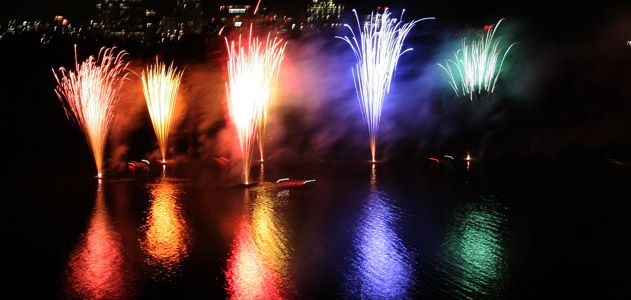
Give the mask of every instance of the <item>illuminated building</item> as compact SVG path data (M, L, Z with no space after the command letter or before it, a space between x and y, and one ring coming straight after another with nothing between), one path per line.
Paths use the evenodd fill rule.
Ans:
M187 33L201 33L202 29L201 19L202 15L201 6L200 0L177 0L176 9L176 20L179 28L182 32Z
M228 35L230 31L244 29L248 30L251 24L257 32L268 32L274 35L287 37L286 35L296 32L302 29L301 24L295 22L293 18L280 11L269 10L263 3L260 3L255 0L247 1L241 1L237 0L219 5L219 9L216 20L217 32L221 35Z
M97 17L100 28L106 37L133 39L139 40L144 37L146 30L146 12L142 0L98 0L96 5L97 11Z
M176 19L173 17L162 17L158 23L158 32L157 32L160 42L165 42L174 40L180 36L180 32L177 28Z
M230 26L235 28L239 28L249 21L254 13L256 2L254 5L250 4L224 4L219 6L219 20L223 25Z
M337 3L332 0L312 0L312 3L308 6L307 13L307 24L312 28L340 28L342 25L341 17L344 9L344 5L340 3Z

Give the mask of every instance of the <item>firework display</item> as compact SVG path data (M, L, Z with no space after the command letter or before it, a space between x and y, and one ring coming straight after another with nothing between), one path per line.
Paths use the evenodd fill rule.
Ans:
M228 79L226 86L229 114L237 132L242 158L244 179L246 184L248 183L253 144L260 129L267 116L267 108L276 86L276 82L281 63L283 59L286 43L277 38L272 38L269 34L264 42L253 36L251 28L247 41L243 41L240 35L237 41L229 41L226 37L226 44L228 52Z
M503 40L500 38L495 38L495 34L503 19L500 19L495 26L489 27L486 32L477 39L471 40L469 43L465 37L461 42L461 48L454 53L453 59L448 59L442 64L437 64L447 74L449 83L457 96L469 96L472 101L476 94L480 95L484 93L490 94L494 92L496 84L500 75L505 58L515 43L510 44L508 47L503 46Z
M59 74L53 70L54 76L58 84L55 91L65 110L67 117L73 120L82 128L92 152L97 170L97 177L103 177L103 157L108 133L114 116L113 110L119 98L119 92L128 75L128 64L124 59L127 54L124 50L116 52L115 48L101 48L97 57L91 56L85 61L81 63L78 62L76 45L75 48L75 70L59 69Z
M355 67L352 71L357 96L365 123L370 137L371 161L376 162L376 147L382 109L387 95L390 90L391 83L400 57L404 53L412 50L411 48L403 49L403 42L415 24L420 21L434 18L426 18L405 23L394 18L386 8L383 13L371 13L369 20L361 25L356 11L354 10L357 22L359 36L356 35L350 25L344 25L350 30L351 36L338 37L350 45L357 61Z
M176 104L178 91L183 73L173 66L173 63L167 68L166 64L158 62L156 58L156 64L147 67L142 73L143 92L156 136L158 140L162 159L162 164L166 162L167 143L171 126L172 126L172 119Z

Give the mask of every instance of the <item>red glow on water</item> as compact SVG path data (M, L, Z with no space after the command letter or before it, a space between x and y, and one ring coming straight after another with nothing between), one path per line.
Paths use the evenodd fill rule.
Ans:
M105 206L103 191L98 190L95 208L88 228L82 241L70 256L68 265L69 269L68 276L69 290L79 298L90 299L106 299L125 298L126 275L123 269L124 261L122 251L122 246L118 232L114 230L110 217Z
M239 224L236 238L234 242L230 257L227 262L226 278L227 282L227 293L231 299L283 299L282 295L276 283L278 282L277 275L266 265L260 252L255 243L253 230L249 223L244 219Z

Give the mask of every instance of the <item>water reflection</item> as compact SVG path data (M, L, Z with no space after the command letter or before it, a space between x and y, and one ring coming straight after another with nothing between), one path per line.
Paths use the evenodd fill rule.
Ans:
M493 197L480 193L480 199L463 205L457 210L455 223L446 243L447 258L452 268L451 276L457 288L450 289L460 297L473 298L495 296L502 291L502 287L504 283L506 270L505 253L502 236L503 230L503 225L506 221L506 216L503 209L495 203Z
M105 204L104 188L100 179L96 194L95 205L88 228L78 246L71 254L68 263L67 283L68 292L75 297L86 299L103 299L126 298L126 273L123 269L124 261L120 234L115 230Z
M260 186L255 189L245 191L245 199L251 206L251 211L242 215L238 226L236 235L227 264L226 276L227 282L227 293L233 299L275 299L287 297L287 292L290 288L289 283L289 262L291 255L291 250L288 244L288 236L286 226L278 210L286 203L289 191L274 192L264 186Z
M397 227L400 216L399 209L392 201L389 195L378 188L376 170L374 164L372 168L369 193L359 221L359 225L355 233L354 244L355 251L352 261L351 269L346 278L349 292L355 296L362 298L391 299L405 298L415 283L413 262L409 251L398 236Z
M178 199L182 193L182 189L181 185L166 177L162 177L158 183L148 185L151 197L151 204L145 224L142 229L144 236L141 242L141 247L146 255L145 263L153 267L154 275L157 279L170 278L179 273L181 262L188 257L189 242L190 240L188 227L182 214Z

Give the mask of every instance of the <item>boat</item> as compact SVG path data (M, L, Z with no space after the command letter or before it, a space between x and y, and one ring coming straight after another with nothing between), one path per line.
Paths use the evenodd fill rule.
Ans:
M132 161L128 162L128 168L131 173L136 176L145 175L149 174L150 170L150 162L144 159L138 162L134 161Z
M311 186L317 181L314 179L299 179L281 178L276 181L275 184L277 188L295 188Z

